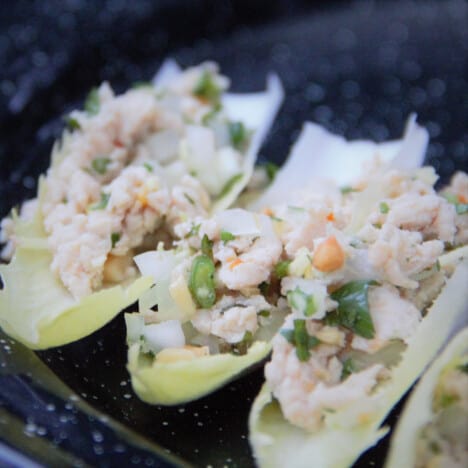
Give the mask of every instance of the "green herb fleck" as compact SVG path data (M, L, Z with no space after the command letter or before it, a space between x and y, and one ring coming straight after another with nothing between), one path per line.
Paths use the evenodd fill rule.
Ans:
M284 260L276 264L274 268L276 276L280 279L285 277L288 276L289 270L289 265L291 264L291 260Z
M458 401L458 400L457 396L448 394L442 394L439 399L438 403L441 409L442 408L446 408L451 405Z
M258 312L258 315L262 317L270 317L271 314L269 310L262 310Z
M198 97L209 101L215 104L219 102L220 98L221 90L216 83L212 73L208 70L204 70L201 75L193 90L193 94Z
M135 81L131 86L132 89L150 88L154 88L154 86L152 82L148 81Z
M110 198L110 194L105 193L101 191L100 199L99 201L91 205L90 204L89 210L93 211L97 210L101 210L106 208L109 200Z
M204 255L210 257L208 258L212 258L213 254L212 248L213 244L213 242L209 239L207 235L205 234L202 239L201 244L201 250Z
M354 361L350 358L347 358L343 363L342 373L341 376L341 380L345 380L349 375L356 371L356 369Z
M230 139L232 144L236 149L240 149L243 147L248 135L248 133L243 123L239 121L235 122L230 122L228 127L229 131Z
M294 322L294 329L282 329L280 332L283 337L290 343L295 346L296 350L296 355L300 361L308 361L310 357L310 350L319 344L320 342L315 336L311 336L307 333L306 324L305 320L301 319L296 319Z
M266 162L264 166L267 176L270 182L274 182L273 181L275 178L279 169L279 166L276 164L272 162Z
M338 308L334 311L327 314L325 320L328 325L340 325L351 330L358 335L368 339L374 338L375 330L369 310L368 299L368 291L369 287L378 284L374 281L359 280L348 283L332 293L331 298L338 302Z
M63 117L67 127L68 127L68 129L72 131L81 129L81 127L77 119L69 115Z
M192 237L190 236L198 235L201 224L196 224L195 226L194 224L189 232L187 237Z
M99 112L100 108L100 102L98 90L97 88L92 88L89 93L85 101L84 105L84 109L87 113L89 116L95 115Z
M147 162L143 163L143 165L147 171L151 173L154 169L152 165Z
M215 282L214 281L215 267L211 258L204 254L195 257L190 274L189 283L189 288L193 298L200 307L204 308L208 308L212 307L216 300Z
M235 185L242 179L243 175L242 173L235 175L228 180L224 186L219 196L219 198L221 198L228 194L232 189L234 185Z
M289 305L297 311L303 313L307 317L312 316L317 310L317 309L313 295L309 295L304 292L296 286L296 289L287 293L287 298Z
M344 195L352 192L356 192L357 190L350 186L344 186L340 188L341 193Z
M235 236L230 232L222 230L220 234L220 239L224 242L222 243L226 243L230 241L235 239Z
M389 205L385 202L381 202L379 206L380 212L380 213L385 214L387 214L389 211Z
M193 205L195 205L195 202L193 198L191 197L186 193L184 193L184 196L189 203Z
M466 363L458 365L456 369L466 374L468 374L468 362L466 362Z
M111 159L110 159L106 157L100 157L94 159L91 164L93 170L97 173L101 175L105 174L107 170L107 166L111 163Z
M258 286L260 291L263 296L267 296L269 294L270 290L270 284L266 282L263 282Z
M111 241L112 249L114 248L117 243L120 239L121 237L120 233L116 232L115 232L111 234Z
M222 107L220 102L216 102L218 103L215 103L213 109L208 112L203 116L201 120L202 124L206 126L210 124L210 123L216 116L220 111Z

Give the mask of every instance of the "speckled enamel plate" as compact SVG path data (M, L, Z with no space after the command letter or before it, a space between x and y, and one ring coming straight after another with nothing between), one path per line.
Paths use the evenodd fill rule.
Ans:
M416 111L420 124L428 128L431 138L427 159L446 181L455 170L468 167L468 101L466 3L461 0L440 1L328 2L329 7L306 6L301 2L252 2L250 9L227 2L206 9L209 2L154 2L143 0L126 7L123 2L111 2L107 12L90 2L66 2L58 7L56 2L44 1L29 7L17 1L8 14L11 24L1 20L0 51L5 77L0 79L1 106L0 111L0 215L5 215L10 206L35 193L35 177L47 167L48 151L62 126L61 115L80 104L89 87L106 78L122 91L133 81L150 78L165 56L172 55L184 67L209 58L219 62L224 73L231 77L234 91L262 90L267 72L276 71L285 86L285 102L262 151L263 158L281 163L305 120L312 120L347 138L365 138L380 141L400 136L408 114ZM97 333L69 345L35 354L0 335L0 465L25 466L28 462L56 466L76 464L96 466L170 466L177 465L250 467L254 464L247 439L247 420L250 406L263 381L260 367L211 395L193 403L168 408L143 404L132 391L127 372L124 321L122 314ZM383 465L389 439L385 439L358 459L356 467ZM387 421L393 425L398 407Z

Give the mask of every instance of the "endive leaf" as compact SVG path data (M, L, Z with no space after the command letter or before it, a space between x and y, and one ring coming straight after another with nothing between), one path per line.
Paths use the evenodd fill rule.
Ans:
M270 388L265 384L255 401L249 418L250 442L259 466L274 467L288 466L294 468L312 466L319 468L324 467L348 467L368 448L375 444L388 430L380 427L387 414L419 376L427 365L432 360L446 340L460 316L464 314L468 300L468 292L465 287L468 282L468 262L466 258L456 269L409 342L400 362L392 371L390 379L384 384L366 401L362 401L345 411L337 412L328 417L323 429L313 433L309 433L290 424L284 419L279 406L273 399ZM348 424L355 419L366 421L358 425Z
M397 427L392 439L390 451L386 463L386 468L400 467L403 466L411 467L416 465L416 443L420 431L425 425L431 421L434 415L432 408L433 392L437 384L441 372L455 360L460 357L468 355L468 327L457 334L447 346L443 353L433 362L416 387L406 404L402 414L399 419ZM465 322L468 317L465 316Z
M101 290L79 301L75 300L62 284L50 270L52 255L47 246L47 238L42 226L42 218L39 208L33 220L26 222L18 218L15 219L18 245L13 258L9 265L0 265L0 273L3 283L3 288L0 292L0 327L9 335L33 349L43 349L72 342L88 335L105 325L123 309L137 300L140 295L152 285L152 278L143 277L126 286L119 285Z
M271 350L271 343L257 340L249 349L245 355L236 355L228 353L204 356L188 360L166 363L158 363L157 359L141 352L141 346L138 342L130 346L128 353L128 363L127 367L131 377L133 389L142 400L150 404L172 405L194 400L210 393L237 377L241 372L265 358Z

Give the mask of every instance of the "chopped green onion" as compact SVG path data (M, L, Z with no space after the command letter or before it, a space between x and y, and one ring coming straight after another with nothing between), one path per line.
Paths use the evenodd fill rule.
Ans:
M372 319L369 311L368 298L368 291L369 287L378 284L374 281L358 280L346 284L334 292L330 295L332 299L338 302L338 308L334 311L326 315L325 322L330 325L340 325L351 330L358 335L368 339L374 338L375 331Z
M275 265L274 269L277 277L280 279L285 277L288 276L289 272L289 265L291 264L291 260L283 260L285 261L281 261Z
M65 116L64 115L64 120L69 130L73 131L75 130L79 130L81 129L81 125L79 123L77 119L69 115Z
M147 162L146 162L144 164L143 162L143 166L147 169L146 170L151 173L154 169L152 165Z
M91 164L93 170L97 173L101 175L105 174L107 170L107 166L111 163L111 159L106 157L100 157L94 159Z
M236 183L242 179L243 175L242 173L235 175L228 180L221 191L219 198L221 198L228 194Z
M90 205L88 209L92 211L97 210L105 209L107 206L108 202L110 198L110 194L105 193L101 191L100 199L99 201L91 205Z
M186 193L184 193L184 196L189 203L193 205L195 205L195 202L193 198L191 197Z
M95 115L99 112L100 108L100 102L98 90L97 88L92 88L89 93L85 101L84 105L84 109L87 113L89 116Z
M235 237L232 233L222 230L224 231L221 231L220 237L224 244L230 241L235 239Z
M239 121L235 122L230 122L228 127L229 131L230 139L233 146L237 149L242 148L247 138L248 134L245 127L243 123Z
M283 337L296 348L296 355L300 361L308 361L310 357L310 349L315 347L321 342L314 336L310 336L307 331L305 319L296 319L294 322L294 329L282 329L280 332Z
M111 241L112 249L114 248L117 243L120 239L121 237L120 233L116 232L115 232L111 234Z
M379 206L380 212L380 213L385 214L387 214L389 211L389 205L385 202L381 202Z
M207 235L205 234L202 239L201 244L201 250L203 254L211 258L213 256L212 245L213 247L213 242L209 239Z
M341 380L345 380L350 374L356 371L355 364L354 362L350 357L343 362L342 374L341 375Z
M201 75L193 90L193 94L200 98L205 99L215 104L219 102L220 98L221 90L218 85L217 85L211 72L207 70L204 70Z
M215 267L213 261L206 255L203 254L196 257L193 262L189 280L189 288L192 295L197 304L203 308L208 308L212 307L216 300L215 282L214 281Z
M297 311L303 313L306 317L310 317L317 311L317 307L315 303L314 296L307 294L297 287L296 289L287 293L287 298L289 305Z

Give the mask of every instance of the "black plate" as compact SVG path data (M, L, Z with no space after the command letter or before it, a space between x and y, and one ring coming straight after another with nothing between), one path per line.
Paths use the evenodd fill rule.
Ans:
M120 91L136 80L149 78L169 53L185 67L209 58L219 62L224 73L231 77L234 91L262 89L267 71L277 71L284 83L287 98L262 153L262 157L281 163L305 119L315 120L331 130L351 138L371 138L379 141L400 136L407 116L415 111L432 136L426 162L435 166L445 183L455 170L467 168L468 150L467 9L464 1L334 2L327 7L319 7L316 2L158 2L112 2L104 12L95 3L42 1L32 5L16 2L1 21L0 56L4 62L3 76L0 80L1 157L0 215L5 215L11 205L35 194L35 177L47 167L49 148L62 129L61 115L80 104L89 87L106 78ZM149 406L138 400L132 391L125 368L126 352L122 315L94 335L70 345L34 354L0 335L0 463L25 467L25 457L54 467L77 463L105 466L137 464L156 466L187 463L199 466L253 466L247 439L247 416L251 402L261 386L262 370L257 370L212 395L191 404L169 408ZM355 466L382 466L389 438L361 457ZM388 421L393 424L398 408ZM40 360L53 370L55 377Z

